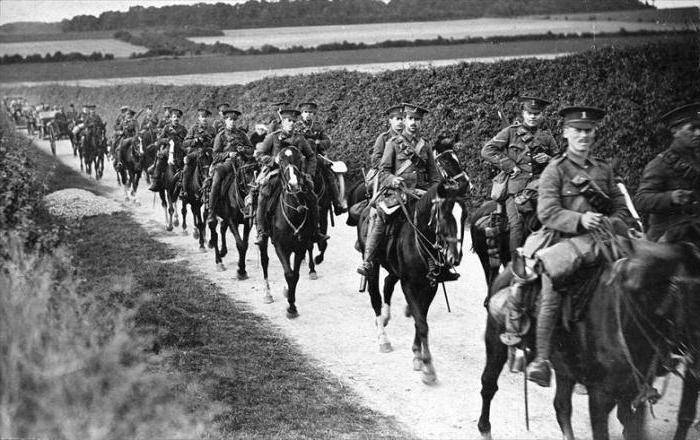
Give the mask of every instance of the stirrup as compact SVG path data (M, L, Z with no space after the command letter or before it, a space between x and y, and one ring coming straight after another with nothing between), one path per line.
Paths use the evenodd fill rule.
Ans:
M366 278L370 278L374 275L373 271L374 267L374 262L372 261L364 261L357 269L357 273L366 277Z
M520 343L522 340L521 336L517 334L509 332L504 332L499 336L502 343L508 346L514 346Z

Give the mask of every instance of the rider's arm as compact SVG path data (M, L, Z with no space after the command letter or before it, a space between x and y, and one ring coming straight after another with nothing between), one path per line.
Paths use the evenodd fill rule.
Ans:
M481 151L481 156L490 163L498 167L502 170L508 172L512 171L516 164L514 160L507 156L507 150L508 146L510 143L510 138L511 130L509 126L503 129L491 139L485 143Z
M378 168L381 161L386 143L386 133L381 133L375 141L370 161L370 168Z
M426 168L427 166L428 180L433 184L441 182L441 176L437 169L433 153L430 150L427 155Z
M197 126L193 125L188 131L183 142L183 147L188 150L196 146L196 130Z
M259 160L263 159L265 156L269 157L273 147L274 137L277 133L271 133L264 138L264 140L257 145L254 153L254 157Z
M639 186L634 198L635 205L641 212L659 214L663 214L671 212L677 208L673 205L671 195L674 190L666 188L666 183L671 177L668 172L668 168L664 165L663 160L658 156L645 167Z
M395 162L395 144L392 138L386 143L382 157L379 164L380 176L380 180L382 183L382 187L390 185L396 176L393 174L395 170L394 168Z
M537 214L541 223L548 228L569 234L575 234L580 232L582 213L565 208L562 203L562 190L564 175L557 165L558 162L552 161L547 166L540 176L538 195Z
M319 154L325 154L326 150L330 147L331 143L330 139L326 134L324 130L321 130L320 133L319 139L317 140L316 149Z
M616 184L615 177L612 167L605 163L604 168L608 175L607 178L607 184L608 188L604 191L608 194L612 201L612 209L609 217L614 217L619 218L629 225L633 225L634 221L625 201L624 196Z
M300 149L306 159L306 171L311 177L315 176L317 161L316 154L313 148L311 148L303 136L298 136L298 140L297 145Z

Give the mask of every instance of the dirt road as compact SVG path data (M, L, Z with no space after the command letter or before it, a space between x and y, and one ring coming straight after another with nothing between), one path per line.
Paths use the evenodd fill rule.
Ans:
M336 219L325 262L317 268L319 280L309 280L304 270L298 287L297 301L300 317L294 320L285 318L286 302L282 296L284 277L273 251L270 260L270 275L275 303L263 304L262 278L256 246L251 245L247 260L250 279L241 282L235 279L235 262L237 258L233 238L229 237L231 253L224 260L228 270L216 272L212 251L201 252L192 236L191 216L188 216L188 230L186 236L179 227L172 232L165 232L163 211L143 182L138 194L139 205L128 204L135 217L154 237L178 250L179 257L221 287L234 300L246 305L253 312L264 316L299 345L301 350L340 381L352 387L368 406L394 417L418 437L436 439L465 439L480 438L476 425L480 410L480 377L484 362L483 334L486 315L482 303L486 287L476 256L468 252L459 268L461 279L447 287L452 313L447 312L445 298L439 293L431 308L429 319L431 343L438 380L436 386L425 386L412 368L413 321L402 316L405 302L398 286L395 294L388 334L395 350L387 354L380 353L375 338L374 316L366 293L358 293L359 276L354 273L361 256L353 249L354 230L344 225L345 217ZM504 372L499 383L500 389L493 403L491 420L495 439L555 439L561 437L552 406L554 390L530 386L530 432L524 427L523 376ZM648 421L652 439L672 438L679 397L680 380L672 377L666 396L654 409L657 418ZM574 395L574 428L579 439L590 438L586 396ZM112 189L108 196L118 201L124 201L111 165L106 168L103 183ZM57 146L58 159L70 166L79 168L67 141L60 141ZM621 438L621 429L613 414L611 418L612 438ZM40 148L49 152L48 142L39 141ZM700 438L697 431L692 430L689 438Z

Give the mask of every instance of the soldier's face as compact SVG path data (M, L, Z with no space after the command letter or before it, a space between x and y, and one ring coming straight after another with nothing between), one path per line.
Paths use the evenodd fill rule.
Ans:
M234 128L235 124L235 118L229 116L224 119L224 121L226 129L230 130Z
M673 130L673 135L674 139L682 145L691 147L696 148L700 147L700 122L689 122Z
M172 113L170 116L170 120L173 126L174 125L178 125L180 121L180 116L176 113Z
M315 114L313 111L308 110L304 110L301 114L301 117L304 122L311 121L313 121Z
M404 127L404 119L398 116L392 116L389 120L390 126L393 130L399 132L403 131Z
M527 110L523 110L522 115L524 124L530 127L536 127L540 125L544 117L542 112L532 112Z
M281 121L281 128L286 132L291 132L293 128L295 121L293 118L287 117L283 117Z
M567 151L575 155L585 157L590 153L590 150L595 140L595 128L578 128L571 126L566 126L563 132L563 136L568 142L568 146Z
M410 132L414 132L416 131L420 128L422 121L422 119L417 117L413 115L412 115L405 116L404 121L405 128Z
M203 124L207 122L208 121L208 117L204 114L200 113L199 115L198 113L198 121Z

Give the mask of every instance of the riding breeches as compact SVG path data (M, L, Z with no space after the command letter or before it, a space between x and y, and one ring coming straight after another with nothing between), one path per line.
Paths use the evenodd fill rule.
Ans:
M517 248L523 244L524 226L524 220L516 205L514 195L509 195L505 202L506 213L509 225L509 247L511 254L515 252Z

